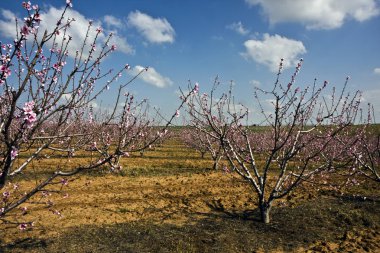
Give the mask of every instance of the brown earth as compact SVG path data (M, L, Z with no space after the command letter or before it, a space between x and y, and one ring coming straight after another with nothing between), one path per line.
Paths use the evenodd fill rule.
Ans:
M85 174L72 179L59 194L49 197L55 205L48 207L44 204L26 203L29 211L23 218L35 222L33 229L22 231L10 224L0 224L0 252L380 252L380 196L379 185L371 182L339 193L329 190L315 190L310 184L300 188L274 207L271 224L265 225L260 222L253 192L248 185L233 174L210 170L211 161L199 159L198 154L188 150L176 142L169 142L163 148L147 152L144 157L133 157L125 162L123 172L115 174L104 171L93 174Z

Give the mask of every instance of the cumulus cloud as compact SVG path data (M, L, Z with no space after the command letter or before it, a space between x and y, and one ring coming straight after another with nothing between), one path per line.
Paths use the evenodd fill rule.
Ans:
M119 29L123 27L123 23L122 20L119 19L111 15L105 15L103 19L105 23L108 27L112 27L119 28Z
M380 68L375 68L374 71L375 74L380 74Z
M375 0L360 0L356 1L338 0L310 0L306 1L302 0L245 0L250 6L261 5L264 13L268 18L270 23L273 24L284 22L298 22L306 26L307 29L333 29L341 27L347 19L352 19L361 22L369 19L380 14L380 10Z
M243 35L247 35L249 32L250 31L245 28L244 27L241 21L237 22L235 22L227 26L227 28L236 32L239 34Z
M1 9L0 11L1 13L1 17L5 20L0 20L0 30L2 35L9 38L15 38L16 32L16 25L15 21L16 15L10 11L8 10Z
M174 41L175 32L173 28L169 22L164 18L154 18L150 16L139 11L133 11L128 16L128 24L132 27L136 28L150 43L173 43Z
M244 45L247 51L241 54L247 59L251 59L258 63L266 66L273 72L277 72L279 63L281 58L285 59L284 60L284 69L291 67L296 65L298 61L302 54L306 53L306 50L302 42L300 41L289 39L276 34L272 36L268 34L264 34L262 40L255 40L253 39L245 41Z
M149 67L148 70L140 75L139 78L145 82L154 86L161 88L172 85L173 83L171 79L163 76L159 73L152 67ZM136 75L146 68L138 65L134 67L133 67L130 72L131 75Z
M76 50L80 50L85 37L88 26L90 20L77 11L68 8L65 15L66 18L75 19L67 33L66 36L70 36L73 38L70 42L68 47L69 55L74 57ZM55 26L51 24L56 24L60 17L63 11L63 8L50 7L46 12L42 11L40 12L42 19L39 29L41 35L46 30L51 33ZM14 20L15 14L6 10L2 10L1 13L4 19L0 21L0 29L3 36L13 39L16 35L15 23ZM110 44L116 44L118 51L128 54L133 53L133 48L128 43L126 39L118 35L117 31L114 30L112 40L111 38ZM102 26L102 22L94 20L90 31L87 46L89 47L96 35L96 28ZM98 39L98 43L104 43L107 38L108 31L106 29L104 33L99 34ZM63 32L57 38L56 43L61 43L63 38ZM85 48L84 51L84 55L88 54L89 48Z

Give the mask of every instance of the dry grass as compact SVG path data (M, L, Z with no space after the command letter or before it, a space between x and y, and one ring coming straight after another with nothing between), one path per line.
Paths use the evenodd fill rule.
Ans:
M378 184L369 183L337 193L329 190L317 191L307 185L298 189L282 203L278 202L273 211L273 222L269 225L265 225L258 221L258 213L254 194L245 183L233 175L211 170L212 162L209 158L201 159L199 154L186 148L174 139L167 142L161 147L146 152L142 158L138 153L122 161L124 170L120 173L111 173L106 169L73 178L61 193L53 195L49 198L56 204L49 208L40 204L27 204L29 211L23 218L37 222L34 229L22 232L7 225L0 225L0 252L252 252L298 252L312 251L333 252L364 251L373 252L380 251L380 193ZM57 159L41 160L34 163L34 170L40 173L43 169L84 162L82 157L64 161ZM25 187L33 184L33 180L19 183ZM53 214L51 210L57 210L62 213L62 217ZM43 179L44 173L37 174L35 180ZM366 200L356 195L367 196Z

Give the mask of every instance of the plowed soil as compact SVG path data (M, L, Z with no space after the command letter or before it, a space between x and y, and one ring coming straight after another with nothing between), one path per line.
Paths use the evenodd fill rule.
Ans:
M145 153L144 157L133 156L123 161L124 169L117 173L111 173L106 170L96 173L81 175L71 179L61 192L49 197L53 205L27 203L28 213L22 217L29 221L34 221L34 227L23 232L10 224L1 224L0 252L309 252L380 252L380 193L378 183L370 183L337 192L326 189L316 190L312 185L306 185L298 189L282 202L277 202L273 210L271 224L265 225L260 222L254 192L247 184L234 174L211 170L212 164L207 158L201 160L196 152L185 148L176 140L167 142L163 147Z

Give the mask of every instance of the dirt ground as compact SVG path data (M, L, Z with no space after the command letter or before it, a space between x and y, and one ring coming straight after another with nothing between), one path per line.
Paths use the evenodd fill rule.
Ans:
M49 197L54 204L50 207L31 203L27 204L29 212L22 218L36 222L33 229L23 231L6 224L0 224L0 252L380 252L380 193L378 184L371 183L349 191L338 193L327 190L317 191L310 186L301 187L282 202L277 202L272 213L272 223L266 226L258 220L259 214L255 205L255 195L248 185L233 174L210 170L210 161L201 161L197 154L171 142L159 150L146 153L144 157L136 157L129 161L130 168L125 168L124 173L110 173L106 171L78 176L70 181L60 194ZM180 152L180 148L185 151L177 154L176 159L171 159L166 153Z

